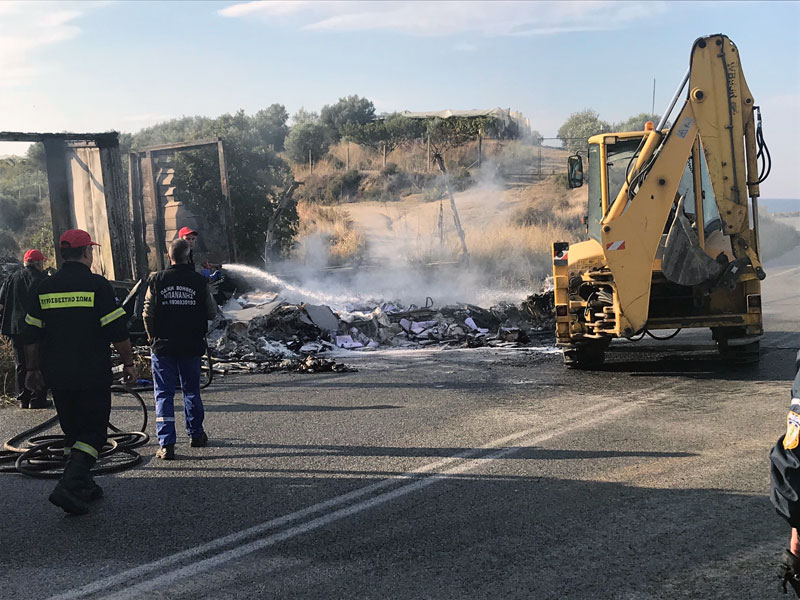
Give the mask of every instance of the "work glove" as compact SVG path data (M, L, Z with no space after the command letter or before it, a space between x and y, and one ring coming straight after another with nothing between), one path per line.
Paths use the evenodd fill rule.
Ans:
M781 580L784 595L788 593L787 588L787 582L791 585L798 598L800 598L800 559L787 549L784 551L780 565L778 567L778 575Z

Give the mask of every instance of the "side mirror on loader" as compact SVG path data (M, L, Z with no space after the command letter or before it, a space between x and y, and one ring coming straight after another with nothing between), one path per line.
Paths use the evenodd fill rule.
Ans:
M571 189L577 188L583 186L583 167L582 158L578 155L572 155L568 157L568 187Z

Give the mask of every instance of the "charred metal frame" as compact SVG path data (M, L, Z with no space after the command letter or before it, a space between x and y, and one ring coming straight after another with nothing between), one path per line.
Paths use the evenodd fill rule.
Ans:
M133 219L133 234L135 238L137 272L144 275L149 271L146 250L146 224L144 199L146 194L155 218L154 235L155 244L159 250L155 255L157 268L162 269L166 267L165 253L166 249L164 214L164 207L160 206L157 177L154 161L159 156L173 155L178 152L193 150L216 145L218 153L221 191L225 200L225 207L221 218L227 241L229 254L234 263L237 259L237 250L233 227L233 213L228 181L228 173L223 142L220 138L202 140L153 146L129 154L130 161L129 180L130 206Z
M57 242L64 231L80 226L75 204L74 190L70 184L69 164L72 160L86 173L93 189L104 198L104 206L98 206L98 215L105 218L105 223L97 220L93 211L91 223L107 242L106 247L101 249L100 265L111 279L132 279L135 268L133 258L134 241L129 210L124 196L118 132L96 133L44 133L0 132L0 141L17 142L42 142L44 146L56 259L58 266L62 263ZM90 166L81 160L79 153L83 149L98 150L100 173L93 172ZM84 212L88 205L82 197ZM72 157L67 155L70 150L76 154Z

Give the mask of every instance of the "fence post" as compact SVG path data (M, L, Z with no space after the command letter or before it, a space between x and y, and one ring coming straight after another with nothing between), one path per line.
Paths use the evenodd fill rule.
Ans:
M346 148L346 170L349 171L350 169L350 143L348 140Z
M309 166L310 174L313 174L313 167L312 150L313 149L309 148Z
M479 133L477 137L478 141L478 166L481 167L482 165L482 137Z
M430 172L431 168L431 151L430 140L430 136L428 133L427 140L427 157L426 172Z
M539 140L538 153L538 178L540 181L542 177L541 164L541 140Z
M385 142L383 145L383 168L386 168L387 154L387 146Z

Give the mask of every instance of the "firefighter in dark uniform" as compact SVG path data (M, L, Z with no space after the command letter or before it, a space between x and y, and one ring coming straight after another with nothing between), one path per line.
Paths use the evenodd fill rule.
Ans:
M784 594L787 590L787 583L791 585L796 594L800 598L800 527L800 352L798 352L795 368L796 374L792 388L792 395L789 412L787 416L786 434L780 438L770 452L771 472L771 500L776 510L788 523L792 527L789 548L784 551L778 574L782 580Z
M26 326L25 319L27 312L27 302L30 291L39 281L46 276L43 269L46 258L38 249L29 249L24 256L24 268L17 271L7 279L0 290L0 300L3 313L1 331L12 340L15 366L17 399L21 408L42 409L52 405L47 399L46 389L33 393L25 387L25 381L27 370L25 359L24 343L22 334Z
M110 387L112 382L110 343L114 345L123 360L125 382L129 384L137 379L124 309L118 307L114 293L108 281L90 270L93 260L93 246L97 245L86 231L75 229L64 232L60 239L60 251L64 264L56 274L39 282L29 296L25 335L28 372L25 385L34 390L48 386L52 391L60 423L66 439L65 452L69 449L69 456L63 476L49 497L50 502L72 514L88 513L88 502L102 496L102 490L91 478L90 471L106 442L111 403Z

